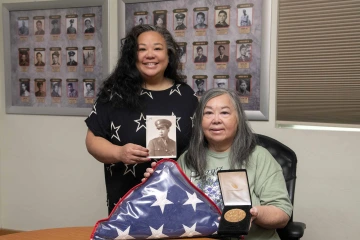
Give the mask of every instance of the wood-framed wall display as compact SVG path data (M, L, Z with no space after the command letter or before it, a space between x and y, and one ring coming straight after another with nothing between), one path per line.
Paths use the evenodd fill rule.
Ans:
M2 2L3 20L4 52L6 103L6 112L17 114L66 115L86 116L90 112L96 96L96 91L100 86L108 68L108 33L107 26L109 21L107 13L108 9L108 0L51 1L12 3Z
M231 1L225 0L176 0L172 1L146 0L118 0L119 6L119 39L125 38L125 33L138 24L136 16L141 15L149 24L160 22L170 31L185 53L182 53L181 65L179 69L189 85L193 88L197 96L201 97L203 91L216 87L224 87L238 91L247 116L249 120L268 120L269 110L269 79L270 57L270 38L271 0L235 0ZM164 15L160 20L158 15Z

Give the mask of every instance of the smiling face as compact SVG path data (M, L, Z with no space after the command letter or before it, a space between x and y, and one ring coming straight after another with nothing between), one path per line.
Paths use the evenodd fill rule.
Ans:
M204 109L202 119L202 128L204 132L205 137L209 144L209 149L216 151L226 151L230 149L232 143L237 131L238 117L233 103L230 97L226 94L224 94L213 98L208 101Z
M162 81L164 77L164 73L168 65L169 61L167 46L165 40L162 35L156 32L152 31L148 31L143 33L138 36L138 44L137 59L136 66L139 71L145 82L154 80L158 81Z

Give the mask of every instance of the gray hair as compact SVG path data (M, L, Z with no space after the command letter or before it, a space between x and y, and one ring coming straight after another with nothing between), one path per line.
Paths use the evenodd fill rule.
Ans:
M205 171L207 164L206 157L206 153L208 149L208 143L205 137L202 127L202 120L205 107L209 100L224 94L229 96L237 114L237 118L238 124L235 136L230 151L229 161L231 169L241 168L246 166L249 160L249 156L255 148L256 144L256 139L250 127L248 126L247 121L238 93L232 90L220 88L214 88L205 92L200 101L195 113L193 133L190 140L188 151L185 156L185 164L196 173L196 177L205 178Z

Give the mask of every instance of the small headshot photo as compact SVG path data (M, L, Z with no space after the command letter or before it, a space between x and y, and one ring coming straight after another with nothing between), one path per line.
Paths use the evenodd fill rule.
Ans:
M61 33L60 26L61 26L60 21L60 19L52 19L51 22L51 30L50 34L53 35L57 35Z
M194 25L194 29L206 29L208 27L207 22L207 15L206 17L207 11L205 15L205 12L194 12L194 20L195 18Z
M251 26L252 22L252 12L253 8L238 8L238 20L239 18L238 26L240 27L244 27Z
M172 158L176 157L177 152L176 151L176 116L147 116L146 123L147 128L146 137L148 142L147 147L149 150L149 158L163 158L167 157Z
M30 35L29 34L29 24L28 20L18 20L18 34L22 36Z
M83 50L83 64L86 66L94 66L95 64L95 51L92 49L88 50Z
M214 88L223 88L228 89L228 79L215 79L214 84Z
M60 51L52 51L51 54L51 65L54 66L60 66L61 64L61 56L59 52Z
M196 89L194 89L196 96L200 97L204 94L207 89L206 88L206 79L194 79L194 84L195 82Z
M95 31L93 20L93 18L85 18L84 21L84 33L94 33Z
M61 83L59 82L52 82L51 85L52 90L51 93L51 97L61 97Z
M95 83L89 82L84 82L84 97L92 98L95 97L94 84Z
M75 50L69 50L71 51L67 51L67 66L77 66L77 51Z
M29 52L27 51L19 51L19 65L22 66L29 66Z
M237 58L237 62L250 62L251 60L251 44L249 43L247 44L239 44L239 51L237 52L237 56L240 56Z
M237 79L236 82L236 90L239 94L241 96L245 96L250 94L250 80L249 78L246 78L242 79Z
M35 96L38 97L45 97L46 95L46 82L40 81L35 81Z
M67 85L67 97L72 98L77 98L78 96L78 82L68 82Z
M207 53L207 45L203 45L201 46L194 46L194 57L195 55L194 62L197 63L206 63L207 61L207 56L204 54Z
M163 27L166 28L167 24L166 14L162 13L160 14L154 14L154 25L159 27Z
M187 29L186 24L186 12L182 13L178 13L174 14L174 29L177 30L183 30Z
M44 26L44 20L42 19L40 20L34 20L34 24L35 28L34 27L35 33L35 35L44 35L45 33L43 26Z
M35 56L35 66L45 66L45 58L44 51L36 51Z
M148 24L148 19L147 15L138 15L134 17L134 24L135 26L139 25Z
M67 18L66 20L67 34L76 34L77 32L77 18Z
M184 46L179 46L179 51L180 61L181 63L185 63L187 58L186 45Z
M229 27L229 21L228 17L229 9L224 9L226 10L216 10L217 15L215 25L216 28L225 28Z
M20 96L23 97L29 97L30 95L29 82L20 82Z
M217 49L215 48L215 52L214 56L216 56L215 58L215 62L228 62L229 60L229 45L220 45L215 45L215 47L217 46Z

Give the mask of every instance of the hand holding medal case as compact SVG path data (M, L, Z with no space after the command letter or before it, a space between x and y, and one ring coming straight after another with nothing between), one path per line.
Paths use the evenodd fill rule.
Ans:
M249 230L251 217L250 210L252 206L249 184L248 183L247 173L245 169L239 170L222 170L218 171L218 178L221 192L224 204L224 208L222 212L222 215L218 230L218 235L229 236L234 236L247 235Z

